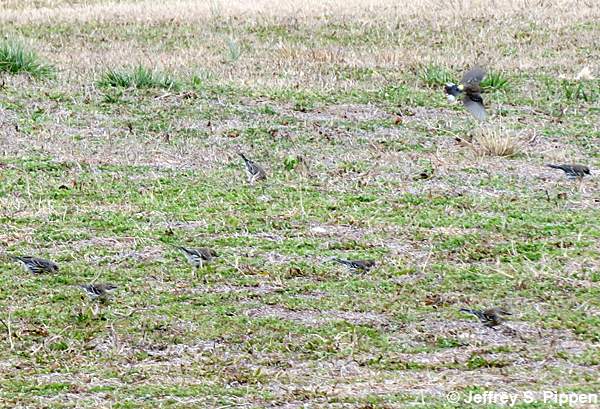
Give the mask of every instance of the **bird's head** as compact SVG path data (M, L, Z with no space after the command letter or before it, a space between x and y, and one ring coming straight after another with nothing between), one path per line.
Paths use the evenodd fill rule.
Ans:
M447 94L447 98L448 102L452 103L456 101L457 98L460 94L462 92L461 85L457 85L453 83L446 83L445 86L445 93Z

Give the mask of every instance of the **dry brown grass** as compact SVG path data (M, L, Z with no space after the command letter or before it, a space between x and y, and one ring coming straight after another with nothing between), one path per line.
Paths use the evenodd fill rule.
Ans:
M551 2L543 0L504 0L442 1L430 0L408 1L376 0L351 0L347 1L331 0L326 1L310 0L299 3L289 0L280 0L276 1L262 0L251 1L239 0L224 1L218 0L197 1L193 0L173 0L161 3L149 0L112 1L102 0L27 0L23 1L5 0L0 8L8 12L15 10L14 14L6 14L2 16L5 20L17 18L21 21L44 20L50 17L71 20L81 21L102 19L111 20L116 17L137 21L148 19L157 20L170 20L174 18L194 20L200 18L212 17L216 14L227 17L236 15L272 17L287 17L302 18L328 15L328 17L360 16L371 21L374 16L392 19L398 15L410 15L419 14L425 17L444 17L450 15L468 17L500 15L501 16L524 12L533 17L554 17L554 21L566 18L580 17L587 12L597 10L594 2L583 0L559 0ZM555 11L561 12L561 16L556 16Z
M351 89L357 80L339 78L333 67L366 68L384 72L369 80L372 86L395 74L384 71L415 71L427 63L460 68L477 62L503 70L536 71L542 69L573 76L588 64L595 68L588 54L580 51L597 47L597 38L593 30L577 29L577 36L571 35L571 28L583 21L592 22L600 17L600 10L588 1L566 0L554 2L517 0L458 2L416 1L399 5L393 1L310 1L299 4L289 1L182 1L159 2L154 1L77 3L56 1L38 2L9 3L0 7L0 21L14 27L26 25L101 24L92 32L60 39L60 43L50 45L43 51L69 73L71 80L75 72L83 78L104 68L140 63L189 74L200 68L228 81L259 87L311 86L315 88ZM309 36L322 30L327 36L336 34L327 30L329 23L351 28L354 38L364 38L367 43L353 42L342 47L321 42L301 44L284 36L265 42L252 33L256 30L279 28L291 34ZM165 49L158 42L149 50L138 46L133 39L159 27L176 29L182 26L192 29L185 39L190 46ZM237 64L223 64L229 37L242 41L244 51ZM414 47L427 37L436 47ZM543 55L549 49L561 50L555 55ZM118 26L129 26L125 37ZM465 19L472 19L475 24L464 24Z
M522 138L514 134L514 131L492 125L490 126L481 126L475 130L470 146L477 154L484 156L491 156L510 157L522 153L524 146L524 142Z

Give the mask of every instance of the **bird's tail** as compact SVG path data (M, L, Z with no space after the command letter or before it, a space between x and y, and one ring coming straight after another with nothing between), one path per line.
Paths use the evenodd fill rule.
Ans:
M243 153L239 152L238 151L238 155L247 163L249 162L249 160Z
M350 266L352 263L346 260L341 259L337 258L333 258L332 261L345 265Z
M182 246L175 246L175 248L181 251L186 254L188 254L191 252L188 249Z
M554 169L561 169L562 171L562 166L558 165L550 164L546 164L546 166Z
M463 312L475 315L476 316L481 319L483 318L483 314L481 311L472 309L462 308L461 307L460 311Z

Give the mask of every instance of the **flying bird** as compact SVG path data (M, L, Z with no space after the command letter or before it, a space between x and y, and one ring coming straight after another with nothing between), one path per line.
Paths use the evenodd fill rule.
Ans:
M491 308L484 310L478 310L463 308L459 311L472 314L479 318L482 324L487 327L492 328L502 324L503 320L503 316L512 315L511 313L501 308Z
M481 121L485 120L487 116L481 92L480 82L484 79L486 73L484 69L480 67L474 67L465 74L458 85L453 83L447 83L445 86L445 91L449 102L454 102L460 98L463 104L472 115L477 119Z
M59 271L59 266L55 263L51 261L35 257L29 256L14 256L13 259L22 263L24 269L34 274L54 273Z
M582 179L586 175L591 175L590 168L584 165L572 164L564 164L558 165L548 164L545 166L555 169L559 169L563 171L566 175L568 179Z
M263 167L262 167L255 162L249 159L242 153L237 153L244 161L247 175L249 184L253 184L256 181L261 180L265 180L267 177L266 172Z

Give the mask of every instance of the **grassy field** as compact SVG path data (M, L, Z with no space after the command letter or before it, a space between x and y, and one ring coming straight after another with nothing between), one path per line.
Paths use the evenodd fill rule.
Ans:
M402 408L501 408L500 404L472 405L462 402L470 393L542 391L600 393L600 79L600 8L592 1L324 1L142 1L10 0L0 2L0 211L0 406L8 408ZM484 95L491 118L483 125L476 124L461 105L448 105L442 88L476 63L489 69ZM175 245L214 247L222 256L196 276ZM458 309L503 306L514 314L499 330L488 329ZM9 258L23 253L48 258L62 266L58 274L32 276ZM120 286L108 304L88 300L76 285L91 282L110 282ZM592 167L592 176L579 183L548 167L546 163L582 163ZM238 151L266 167L269 180L249 186ZM331 258L374 258L379 265L368 273L351 273ZM558 404L520 401L516 408L552 408ZM447 400L448 393L459 393L460 402Z

